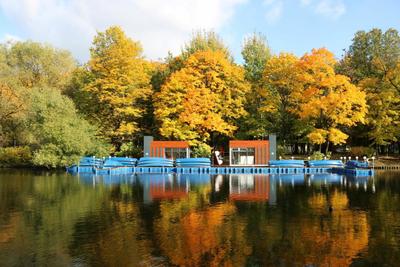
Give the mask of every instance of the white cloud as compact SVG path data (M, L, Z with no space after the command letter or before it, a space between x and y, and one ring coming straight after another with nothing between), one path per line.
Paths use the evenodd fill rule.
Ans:
M321 0L316 7L316 12L318 13L334 19L338 18L343 15L346 11L346 8L343 2L339 0Z
M28 37L35 40L48 42L56 46L71 50L81 61L88 58L90 44L97 31L102 31L110 25L120 25L130 37L141 42L145 50L145 55L153 59L166 57L168 50L177 53L185 42L189 39L194 29L212 29L217 30L227 23L234 13L236 7L247 0L172 0L168 1L162 0L34 0L0 0L0 9L24 31Z
M2 43L11 42L17 42L22 40L23 39L18 36L6 33L1 41Z
M279 20L279 19L282 15L283 11L283 1L281 0L264 0L264 5L267 6L267 10L268 9L265 15L265 17L268 23L271 24L272 24Z
M316 13L332 19L336 19L343 15L346 11L346 7L342 0L317 0L319 1L311 0L300 0L301 5L304 6L311 7L314 11Z
M310 5L312 1L313 0L300 0L301 4L301 5L306 6Z

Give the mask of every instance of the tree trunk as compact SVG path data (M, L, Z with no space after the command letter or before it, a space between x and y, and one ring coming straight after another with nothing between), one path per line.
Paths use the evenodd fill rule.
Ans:
M330 142L328 140L327 142L325 154L326 156L329 150L329 146Z

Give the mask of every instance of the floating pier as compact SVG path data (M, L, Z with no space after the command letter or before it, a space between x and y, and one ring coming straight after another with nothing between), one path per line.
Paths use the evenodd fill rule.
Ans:
M167 173L188 174L315 174L334 173L346 175L361 176L370 176L374 175L373 169L355 169L341 168L333 167L335 168L321 167L123 167L101 168L93 166L72 166L67 168L67 171L74 174L79 173L84 173L98 175L114 175L135 174Z

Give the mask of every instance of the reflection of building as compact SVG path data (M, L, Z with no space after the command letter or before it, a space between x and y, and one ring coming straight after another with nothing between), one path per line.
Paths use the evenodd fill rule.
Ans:
M140 181L143 185L143 196L145 202L151 202L155 199L168 199L183 198L187 196L190 188L190 181L184 177L177 176L173 174L140 174L138 176Z
M190 156L190 151L188 142L184 141L151 141L150 146L150 157L161 157L170 159L185 158L189 158Z
M243 166L248 165L267 165L269 161L270 157L269 141L265 140L230 140L229 143L229 156L230 162L229 162L231 166L239 165Z
M269 176L263 175L229 175L229 199L233 200L254 201L268 201L270 193L270 181Z
M143 186L143 199L145 203L149 203L156 199L160 200L165 199L175 199L184 198L188 196L191 186L201 186L205 185L210 184L210 174L189 174L159 173L157 174L137 174L138 180Z

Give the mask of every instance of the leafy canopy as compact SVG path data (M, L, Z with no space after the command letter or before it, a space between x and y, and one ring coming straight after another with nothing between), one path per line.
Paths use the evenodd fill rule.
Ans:
M299 78L302 85L301 90L297 91L296 98L300 101L298 113L301 118L309 121L310 124L317 129L322 129L330 132L326 136L327 140L335 144L340 144L345 142L347 135L340 131L338 127L343 126L349 127L354 126L358 123L364 123L367 110L366 95L363 91L350 82L349 78L343 75L336 74L334 68L336 62L333 54L325 49L314 49L310 54L306 54L300 59L299 63L300 73ZM320 137L325 135L320 134L318 138L310 139L310 141L316 140L320 141Z
M210 140L211 133L214 132L225 135L231 136L237 128L234 121L245 114L244 106L245 96L249 89L249 85L245 82L243 69L231 63L225 56L223 52L210 50L196 52L185 61L183 68L172 74L168 80L162 87L160 92L156 95L154 103L155 107L155 116L161 123L160 134L165 137L180 140L188 140L194 142L206 142Z
M141 45L127 37L120 27L109 27L105 32L99 32L94 39L88 66L91 73L91 81L85 88L98 103L94 117L101 123L103 134L116 142L120 142L125 139L131 139L133 134L137 133L140 129L138 122L143 115L145 107L144 103L151 93L150 80L150 75L151 65L143 59Z

